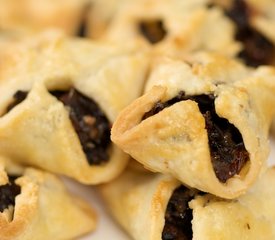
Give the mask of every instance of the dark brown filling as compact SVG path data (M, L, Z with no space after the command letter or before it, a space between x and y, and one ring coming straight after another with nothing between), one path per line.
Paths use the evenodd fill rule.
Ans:
M87 22L86 18L83 18L80 24L76 35L79 37L84 38L86 37L87 29Z
M236 36L235 36L237 40L243 43L243 50L240 52L239 57L244 60L247 65L254 67L261 65L266 65L271 64L274 57L274 45L264 36L250 25L249 19L252 12L244 0L234 0L233 7L229 10L225 12L231 19L235 24L237 29Z
M7 185L0 186L0 212L2 212L10 206L10 205L14 207L15 205L15 197L21 193L21 187L16 184L15 183L16 178L18 178L18 175L17 177L13 176L8 176L9 178L9 183L5 184Z
M167 33L162 20L145 20L140 22L138 27L140 32L151 44L155 44L163 40Z
M12 103L8 105L6 112L8 112L12 109L17 105L21 103L23 101L24 101L28 94L28 92L22 91L18 91L14 94Z
M192 224L191 222L193 218L192 209L189 208L188 204L194 197L197 192L194 190L190 190L183 186L181 186L175 190L172 195L169 201L166 209L165 218L165 225L162 234L162 240L191 240L193 235L192 228Z
M108 161L109 157L108 148L110 144L110 131L111 125L105 115L94 101L86 97L76 90L72 88L68 91L51 91L50 93L56 97L68 108L71 121L78 136L81 142L82 148L86 155L88 161L90 165L97 165L102 164ZM14 96L14 101L9 105L7 109L8 111L21 102L25 99L28 93L22 91L18 91Z
M91 7L91 5L89 2L84 8L82 12L82 16L81 21L79 25L78 30L76 35L79 37L85 38L87 33L88 17Z
M170 106L180 101L191 100L197 102L200 110L205 119L206 129L208 134L208 138L210 150L212 164L216 175L219 180L224 183L230 178L241 171L242 168L249 159L249 154L245 148L242 137L240 133L236 127L228 122L228 120L221 118L216 114L215 109L214 102L215 98L212 94L208 95L186 96L184 92L181 91L176 97L166 102L157 102L150 111L144 114L143 120L156 114L161 111L165 108Z

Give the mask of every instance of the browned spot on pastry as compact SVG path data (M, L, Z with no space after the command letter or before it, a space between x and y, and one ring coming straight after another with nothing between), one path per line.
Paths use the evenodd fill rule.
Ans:
M109 160L108 148L110 144L110 131L111 125L105 115L96 103L91 99L86 97L76 90L72 88L68 91L51 91L50 93L56 97L68 108L71 121L81 143L84 152L90 165L97 165L105 163ZM14 101L9 105L7 109L10 110L25 99L28 93L26 92L18 91L14 96Z
M230 178L240 172L242 168L249 159L249 154L245 148L242 137L240 133L236 127L228 122L228 120L221 118L216 114L215 109L214 102L215 98L212 94L208 95L186 96L184 92L180 92L176 97L166 102L157 102L150 111L144 114L143 120L151 116L156 114L165 108L170 106L180 101L188 100L192 100L198 103L199 108L201 112L205 119L206 129L208 134L208 138L211 157L213 168L217 177L220 181L224 183Z
M8 176L9 178L9 183L8 183L5 185L0 186L0 212L2 212L10 206L15 206L15 197L21 193L21 187L16 184L15 183L15 179L19 177L12 176Z
M195 197L196 191L190 190L183 186L179 186L173 193L169 201L166 209L165 218L165 225L162 234L162 240L191 240L193 235L191 222L193 217L192 211L187 204Z
M167 33L162 20L144 20L139 23L139 30L142 35L152 44L158 43L159 42L163 40Z
M243 59L247 65L255 67L261 65L266 65L271 64L274 57L274 46L271 41L270 41L264 36L250 25L249 19L252 12L244 0L235 0L233 5L231 9L225 12L231 19L235 24L237 29L236 34L236 39L243 43L243 49L238 56Z

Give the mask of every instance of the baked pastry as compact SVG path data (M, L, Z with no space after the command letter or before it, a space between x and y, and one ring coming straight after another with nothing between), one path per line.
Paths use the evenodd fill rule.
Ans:
M3 94L0 101L0 153L21 163L36 166L49 171L66 175L86 184L94 184L108 181L120 174L126 165L129 157L110 142L110 128L119 111L127 105L141 93L143 82L147 69L147 54L135 47L127 46L122 47L105 45L84 40L70 39L51 35L27 42L19 46L11 45L12 51L6 50L7 57L2 66L0 89Z
M1 158L0 167L0 191L1 195L0 202L0 239L4 240L15 239L26 240L37 239L41 240L56 239L60 240L64 239L73 239L79 236L87 233L95 229L96 225L96 217L95 213L88 204L81 199L77 197L70 196L63 184L55 175L31 168L21 169L17 167L5 165Z
M168 2L165 0L150 0L128 1L124 0L116 1L110 1L114 4L108 4L107 10L104 5L105 1L98 0L93 4L92 15L91 31L95 37L100 37L106 40L118 42L130 41L138 39L146 45L151 47L156 53L181 56L186 52L202 50L217 51L230 56L234 56L239 50L239 45L234 39L234 28L232 22L224 16L222 9L217 7L209 9L207 4L209 0L189 0L191 1L173 0Z
M92 0L91 7L88 12L87 15L87 34L89 37L94 39L101 38L103 34L107 31L109 25L112 21L118 10L121 9L124 5L134 1L138 2L141 0L130 0L132 1L126 0Z
M275 221L274 200L275 192L274 188L275 180L275 168L270 168L246 194L235 200L224 200L216 197L210 194L206 194L193 189L188 189L170 176L135 171L128 169L118 178L114 181L103 185L100 190L105 201L112 215L133 239L144 240L150 240L161 239L166 240L173 239L220 240L243 239L275 239Z
M269 151L268 131L274 114L275 92L275 70L271 67L261 67L256 70L249 69L240 63L218 55L200 54L193 58L194 62L185 63L179 60L165 59L158 62L152 72L146 85L146 93L132 103L121 112L113 125L111 139L123 150L152 171L172 174L177 179L191 187L228 199L234 198L244 193L251 184L255 182L265 165Z
M20 2L16 0L0 0L0 30L15 30L21 32L41 31L51 27L58 28L69 34L76 34L79 30L81 22L82 15L85 11L87 0L60 0L56 1L42 0L21 0Z
M272 0L265 0L261 1L255 0L224 0L220 1L216 0L212 0L213 6L220 5L224 10L224 14L231 20L235 27L235 39L242 44L242 48L238 55L248 66L270 65L274 65L275 61L275 36L274 31L275 17L275 2Z

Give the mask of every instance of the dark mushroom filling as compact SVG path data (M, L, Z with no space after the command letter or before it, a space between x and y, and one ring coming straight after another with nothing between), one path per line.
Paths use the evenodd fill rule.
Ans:
M216 114L215 109L214 102L215 98L212 94L206 95L186 96L182 90L177 96L170 100L166 102L157 102L149 112L145 113L142 119L143 120L152 116L156 114L166 108L178 102L188 100L192 100L196 102L205 120L206 129L208 134L208 138L210 150L211 159L214 171L216 175L220 182L225 183L227 180L240 172L242 168L249 159L249 154L245 148L243 140L241 135L237 128L233 125L229 123L227 119L221 118Z
M191 220L192 222L193 216L192 209L190 209L188 203L193 199L197 192L198 191L188 189L183 186L179 186L173 193L169 201L166 209L165 218L165 225L163 229L162 236L162 240L191 240L193 235L192 229L192 225Z
M101 110L97 104L93 100L88 98L73 88L68 91L51 91L50 93L56 97L60 101L64 104L69 111L70 119L82 145L82 148L85 154L90 165L99 165L104 163L108 161L109 159L108 147L110 146L110 133L111 125L105 115ZM28 92L19 91L14 94L14 101L8 106L7 110L9 111L18 104L24 100L27 96Z
M260 65L267 65L272 63L274 56L275 49L273 43L264 36L250 25L250 17L253 12L249 8L249 7L244 0L234 0L232 8L226 11L227 16L234 22L237 29L235 38L239 41L243 43L243 50L239 53L239 57L244 60L245 63L249 66L256 67Z
M155 44L163 40L167 33L162 20L143 20L145 21L141 21L138 26L139 30L139 31L151 44Z
M21 187L16 184L15 181L18 177L19 176L8 176L10 182L4 185L0 186L0 212L3 212L4 210L9 208L9 206L15 206L15 197L21 193Z

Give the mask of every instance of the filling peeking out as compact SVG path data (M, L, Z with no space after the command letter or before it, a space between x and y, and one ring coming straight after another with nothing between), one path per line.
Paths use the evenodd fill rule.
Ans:
M104 163L108 161L110 156L109 157L108 148L111 142L110 139L110 133L111 125L107 118L98 105L91 99L83 95L79 92L73 88L68 91L51 91L50 93L56 97L60 101L65 105L69 112L70 119L75 130L78 136L81 143L82 148L85 154L90 165L99 165ZM28 92L19 91L14 94L14 101L8 106L7 110L9 111L18 104L24 100L27 96Z
M3 212L6 208L7 210L10 206L14 207L15 205L15 197L21 193L21 187L15 183L15 180L19 177L12 176L8 176L10 182L4 185L0 186L0 212Z
M230 9L225 11L228 17L235 23L236 29L236 36L235 36L238 41L242 42L243 46L243 50L239 53L239 57L244 60L247 65L254 67L261 65L268 65L272 63L274 56L275 51L273 43L270 41L263 35L251 26L250 21L250 17L253 12L249 7L244 0L234 0L233 5Z
M84 38L86 37L88 29L88 21L89 13L91 9L91 4L86 4L82 11L81 18L81 20L79 24L78 29L76 33L76 36Z
M150 111L144 114L143 120L156 114L161 111L165 108L170 106L178 102L188 100L192 100L196 102L205 120L206 129L208 134L208 139L210 151L211 159L214 171L216 175L220 182L225 183L227 180L240 172L242 168L249 159L249 154L245 148L243 140L241 135L237 128L233 125L228 122L228 120L221 118L216 114L215 109L214 103L215 97L212 95L206 95L186 96L184 92L181 91L177 96L170 100L166 102L157 102Z
M173 193L169 201L166 209L165 218L165 223L162 234L162 240L191 240L193 235L192 229L192 225L191 220L192 222L193 216L192 209L190 209L188 204L194 197L197 191L188 189L183 186L179 186Z
M138 26L139 31L144 37L146 39L152 44L155 44L163 40L165 37L167 33L164 24L162 20L156 19L158 20L145 20L140 22Z

